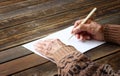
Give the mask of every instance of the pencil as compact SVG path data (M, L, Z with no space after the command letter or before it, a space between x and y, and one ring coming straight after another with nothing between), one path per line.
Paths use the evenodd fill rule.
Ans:
M82 22L80 22L82 23L77 26L78 27L82 24L86 23L86 22L94 13L97 9L98 8L94 8L87 16ZM73 35L67 40L69 40L75 35Z

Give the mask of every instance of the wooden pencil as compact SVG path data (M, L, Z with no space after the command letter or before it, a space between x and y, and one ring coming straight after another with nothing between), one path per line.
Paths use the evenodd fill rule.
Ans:
M78 27L82 24L86 23L86 22L94 13L97 9L98 8L94 8L87 16L82 22L80 22L82 23L77 26ZM67 40L69 40L75 35L73 35Z

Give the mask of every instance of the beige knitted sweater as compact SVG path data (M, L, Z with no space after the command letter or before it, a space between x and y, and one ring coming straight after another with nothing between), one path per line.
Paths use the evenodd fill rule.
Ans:
M92 61L87 57L83 54L77 51L74 47L70 46L65 46L61 48L54 54L54 55L56 63L58 67L58 76L120 76L120 73L115 73L112 69L110 65L106 64L101 65L93 62L94 61ZM120 44L120 25L104 25L103 27L104 37L106 41L115 43Z

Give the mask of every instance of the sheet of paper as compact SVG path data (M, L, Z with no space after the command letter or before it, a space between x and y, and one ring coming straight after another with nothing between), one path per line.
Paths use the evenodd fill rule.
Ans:
M104 43L104 42L94 40L90 40L83 42L75 38L74 36L69 40L70 35L71 37L71 31L73 27L72 25L71 27L69 27L60 31L59 31L47 36L47 37L40 39L37 40L23 45L23 47L24 47L37 54L46 58L46 57L37 52L34 48L34 44L38 41L48 39L54 39L58 38L59 39L64 43L67 45L72 45L73 46L79 51L83 53L87 51L100 45Z

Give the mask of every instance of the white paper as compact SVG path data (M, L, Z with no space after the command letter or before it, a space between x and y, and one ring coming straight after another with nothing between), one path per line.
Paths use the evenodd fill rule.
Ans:
M41 56L42 56L41 54L37 52L34 48L34 44L38 41L48 39L56 39L56 38L61 40L61 41L67 45L72 45L73 46L79 51L83 53L87 51L100 45L104 43L104 42L94 40L90 40L83 42L75 38L74 35L69 41L69 37L71 37L72 33L71 35L71 31L73 27L72 25L71 27L69 27L63 30L59 31L47 36L47 37L40 39L37 40L23 45L22 46L37 54ZM46 58L47 57L43 56L44 57Z

